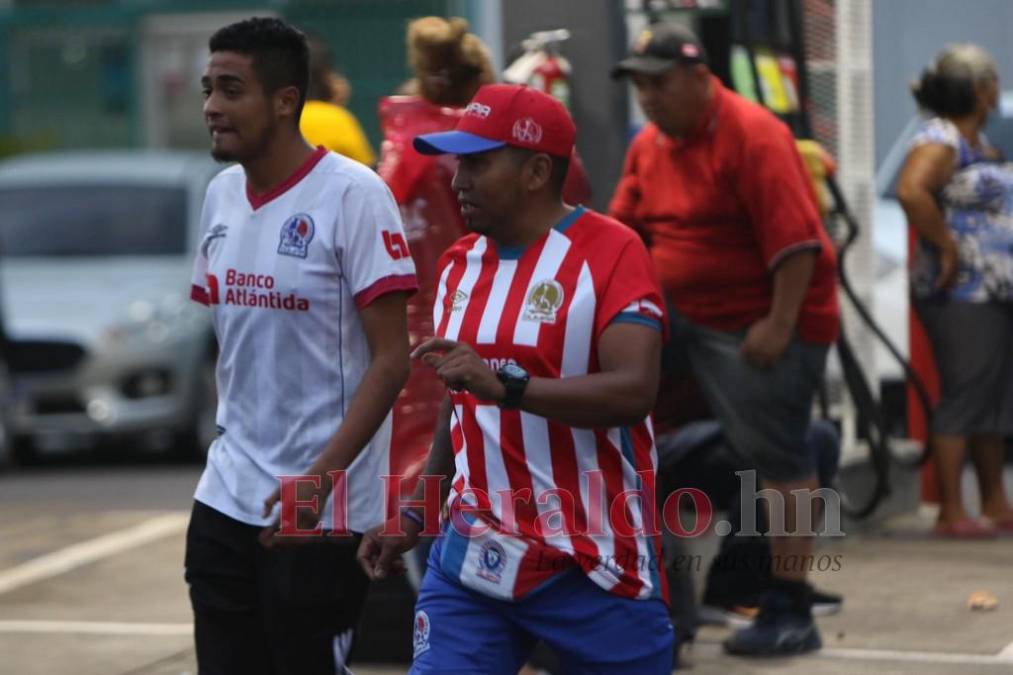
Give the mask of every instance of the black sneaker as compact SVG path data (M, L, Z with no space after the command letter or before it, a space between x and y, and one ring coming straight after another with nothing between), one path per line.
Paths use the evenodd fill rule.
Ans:
M806 653L820 649L822 645L820 636L806 603L800 603L789 594L779 590L772 590L765 595L758 614L752 626L738 630L722 644L726 652L733 655L752 656L780 656Z
M812 616L817 617L823 617L836 614L841 611L843 603L843 598L841 595L818 590L813 588L811 592L812 608Z

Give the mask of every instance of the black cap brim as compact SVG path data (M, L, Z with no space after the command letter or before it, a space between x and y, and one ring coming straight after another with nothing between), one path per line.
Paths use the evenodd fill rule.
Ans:
M669 59L645 55L636 55L627 58L621 61L614 66L611 72L612 78L617 78L633 74L659 75L667 71L679 63L676 59Z

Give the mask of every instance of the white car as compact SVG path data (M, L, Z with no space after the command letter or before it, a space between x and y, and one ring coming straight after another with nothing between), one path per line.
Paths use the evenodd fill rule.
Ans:
M180 152L130 150L32 155L0 163L0 282L7 334L13 339L15 395L12 425L22 459L41 453L69 451L111 437L128 438L166 448L205 450L215 434L215 387L213 369L216 345L207 309L188 301L192 260L197 240L199 213L207 184L219 169L205 154Z

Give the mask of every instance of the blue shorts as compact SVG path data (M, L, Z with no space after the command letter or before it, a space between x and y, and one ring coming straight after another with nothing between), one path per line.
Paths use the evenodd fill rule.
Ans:
M565 672L576 674L668 675L672 672L674 635L665 604L660 600L636 600L619 597L599 588L577 568L564 572L516 603L491 598L466 588L442 572L438 561L442 538L434 542L416 606L414 626L414 660L410 674L516 675L539 639L554 649Z

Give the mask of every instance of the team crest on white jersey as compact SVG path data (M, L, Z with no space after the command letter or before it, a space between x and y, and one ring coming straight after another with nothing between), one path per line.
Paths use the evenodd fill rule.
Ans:
M430 648L429 638L430 634L430 621L427 614L424 610L420 610L415 613L413 640L413 657L416 658Z
M555 279L546 279L534 285L527 299L523 316L525 320L554 324L557 319L557 313L564 301L564 289Z
M287 219L281 229L278 253L284 255L303 258L307 257L308 246L313 238L315 231L315 226L311 217L304 213L299 213Z
M492 583L499 584L501 580L503 571L506 566L506 553L502 546L495 541L487 541L481 548L478 559L478 569L476 575Z

